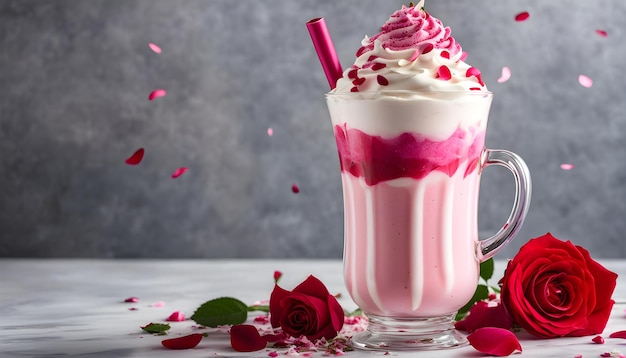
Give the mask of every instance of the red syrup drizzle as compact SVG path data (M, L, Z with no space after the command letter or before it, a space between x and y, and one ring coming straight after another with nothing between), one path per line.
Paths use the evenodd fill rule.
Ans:
M340 163L341 171L349 173L356 177L363 177L367 185L373 185L385 181L404 177L418 179L423 178L433 171L440 171L451 177L455 173L462 162L468 161L468 165L464 175L466 176L475 170L478 164L480 155L484 146L484 131L476 133L458 128L448 139L441 141L433 141L415 133L404 133L392 138L383 138L379 136L371 136L357 129L336 125L334 129ZM467 146L466 135L474 135L471 145Z

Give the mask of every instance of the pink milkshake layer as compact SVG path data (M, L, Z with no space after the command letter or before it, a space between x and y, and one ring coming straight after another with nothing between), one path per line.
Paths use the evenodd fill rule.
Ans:
M405 132L389 137L367 134L359 129L349 128L344 124L334 126L341 167L344 193L346 243L344 249L345 278L348 290L357 304L368 314L406 317L408 311L419 317L439 316L455 312L467 302L475 290L479 264L475 254L477 238L477 206L479 183L478 165L484 145L485 123L465 128L459 127L444 140L434 139L419 133Z

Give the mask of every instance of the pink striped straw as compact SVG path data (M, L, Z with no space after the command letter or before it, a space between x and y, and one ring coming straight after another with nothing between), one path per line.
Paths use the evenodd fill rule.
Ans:
M308 21L306 24L314 46L330 86L331 90L335 88L337 80L342 77L342 73L343 71L329 32L328 31L324 18L315 18Z

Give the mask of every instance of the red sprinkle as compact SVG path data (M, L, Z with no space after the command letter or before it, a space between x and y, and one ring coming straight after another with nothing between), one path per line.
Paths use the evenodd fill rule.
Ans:
M360 57L367 49L366 47L361 47L356 53L356 57Z
M450 55L448 51L442 51L441 54L442 57L448 59L450 59Z
M129 297L124 300L124 302L129 303L134 303L139 302L139 299L136 297Z
M157 98L165 96L168 93L163 89L156 89L149 94L149 100L151 101Z
M389 82L384 76L380 75L377 76L377 81L379 85L383 86L387 86L389 83Z
M482 89L479 87L470 87L472 88L468 88L472 91L478 91Z
M195 347L199 344L203 337L203 335L198 333L194 333L186 336L175 338L163 340L161 343L165 348L178 350L183 349L190 349Z
M475 76L479 76L481 73L479 69L474 67L470 67L466 72L466 77Z
M371 69L374 71L377 71L382 69L386 67L386 64L382 63L375 63L372 67Z
M599 36L606 37L608 36L608 33L606 31L598 29L595 30L595 31Z
M430 52L434 49L434 45L430 44L427 44L424 48L422 52L422 54L426 54Z
M176 169L172 175L170 176L174 179L179 177L184 174L184 173L188 171L188 168L184 167L179 167L181 168Z
M130 157L125 160L126 164L131 165L138 165L142 160L144 156L145 151L144 148L139 148L138 150L133 153Z
M358 87L352 87L350 91L353 92L359 92Z
M515 16L515 21L520 22L527 20L530 16L530 14L529 13L525 11L520 13Z
M349 71L347 75L349 79L357 79L358 77L358 69L353 69Z
M602 336L598 335L596 336L592 339L592 343L593 342L597 344L604 344L605 342L604 338Z
M372 55L368 58L367 62L369 62L373 61L378 58L378 56Z
M452 78L450 70L447 66L443 65L441 66L440 66L437 73L439 78L446 81L450 80Z
M352 83L354 86L359 86L363 84L366 80L365 78L360 78L353 80Z
M294 183L292 186L292 192L297 194L298 192L299 194L300 190L297 184Z

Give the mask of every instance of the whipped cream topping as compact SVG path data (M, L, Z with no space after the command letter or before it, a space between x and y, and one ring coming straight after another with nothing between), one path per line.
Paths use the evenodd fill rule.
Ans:
M362 47L357 51L355 63L343 73L343 77L338 80L335 92L360 92L404 90L413 91L487 91L478 69L463 62L464 54L460 45L451 35L451 30L423 9L424 0L421 0L417 5L408 7L403 5L401 9L394 12L382 27L381 32L370 38L366 36L362 42Z

